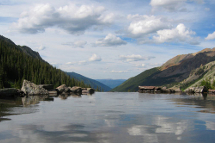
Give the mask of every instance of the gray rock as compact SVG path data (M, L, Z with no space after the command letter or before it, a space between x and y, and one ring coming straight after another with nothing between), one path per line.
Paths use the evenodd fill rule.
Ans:
M90 88L82 88L82 94L92 94L96 91L94 89Z
M26 94L29 95L48 95L48 91L45 89L41 87L40 86L33 83L29 81L25 80L24 79L23 84L21 90L22 91Z
M6 88L4 89L0 89L0 97L6 97L10 96L19 95L19 91L17 89L13 88Z
M64 84L56 88L57 92L60 94L64 92L65 93L71 92L70 91L70 89Z
M72 87L69 87L70 91L74 93L82 93L82 88L77 86L73 86L75 87L70 88Z

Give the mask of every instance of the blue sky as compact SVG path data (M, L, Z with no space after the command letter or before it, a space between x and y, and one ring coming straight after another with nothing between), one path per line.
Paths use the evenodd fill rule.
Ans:
M211 48L215 47L215 21L214 10L215 0L135 0L131 1L125 0L111 0L107 1L93 0L63 0L59 1L47 0L0 0L0 34L12 40L19 45L26 45L39 52L43 59L44 59L54 66L68 72L76 72L88 77L96 79L103 79L107 78L118 79L127 79L136 75L148 69L161 65L171 58L179 54L184 54L196 52L206 48Z

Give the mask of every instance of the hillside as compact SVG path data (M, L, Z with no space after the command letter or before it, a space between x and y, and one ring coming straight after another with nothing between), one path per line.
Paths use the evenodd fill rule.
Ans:
M210 62L215 60L215 48L211 49L207 48L199 52L190 54L179 55L169 60L164 64L160 67L150 69L141 73L138 75L134 77L129 79L119 86L113 89L112 91L137 91L139 85L146 86L154 85L155 86L164 86L171 87L189 77L190 73L201 66L205 65Z
M38 53L30 49L29 47L25 46L19 46L17 45L9 39L2 36L0 36L0 88L20 88L22 83L23 79L26 79L31 81L37 84L53 84L55 88L56 87L62 84L65 84L69 86L76 86L74 85L85 87L89 87L89 85L70 77L62 71L52 66L48 63L43 60Z
M110 88L114 88L120 85L125 81L127 80L124 79L95 79L98 81L110 87Z
M77 73L73 72L67 72L68 75L72 78L74 78L80 81L82 81L86 84L91 86L92 88L96 89L98 88L102 91L110 91L111 89L111 88L93 79L88 78Z
M214 90L215 86L215 61L213 61L203 66L202 65L198 68L192 71L191 72L188 78L185 79L181 82L175 85L174 86L174 87L178 87L182 89L183 90L185 90L190 87L200 86L203 85L210 89L213 88Z
M137 91L137 89L139 85L144 85L147 81L147 85L154 85L154 83L152 79L151 81L151 77L153 77L153 75L160 72L161 71L157 68L152 68L154 69L150 69L143 72L138 75L127 80L120 85L113 89L111 90L114 91L125 91L123 92L132 91Z

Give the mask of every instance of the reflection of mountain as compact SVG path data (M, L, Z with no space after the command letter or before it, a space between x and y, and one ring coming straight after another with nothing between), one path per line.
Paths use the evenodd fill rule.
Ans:
M172 98L171 100L175 102L175 104L180 105L195 105L197 109L198 108L204 108L204 110L200 110L199 112L214 113L215 113L215 96L213 95L207 94L209 95L196 94L194 95L190 95L186 97L188 98Z

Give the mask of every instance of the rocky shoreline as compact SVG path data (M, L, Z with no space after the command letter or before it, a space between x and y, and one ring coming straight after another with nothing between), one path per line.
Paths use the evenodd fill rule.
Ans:
M21 89L10 88L0 89L0 98L5 98L10 97L21 96L21 97L25 96L38 95L42 95L57 96L61 94L74 95L85 95L92 94L96 91L94 89L90 88L84 88L76 86L70 87L69 87L64 84L60 86L55 89L54 88L52 84L49 84L37 85L27 80L24 80Z
M175 87L169 88L164 87L148 86L141 86L137 87L139 88L138 92L141 93L179 93L183 92L188 93L215 93L215 90L212 90L208 89L204 86L195 87L191 87L187 89L184 91L183 91L179 88Z

